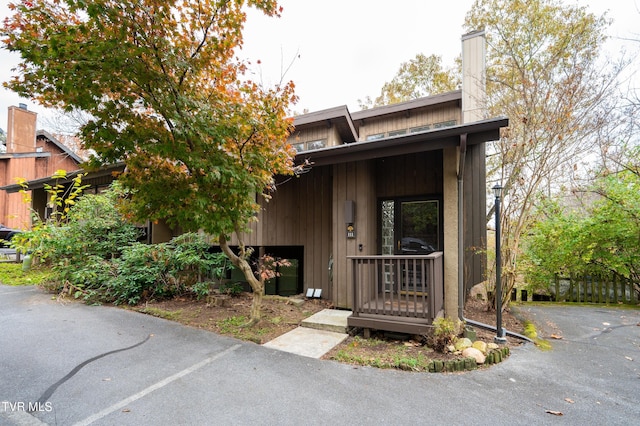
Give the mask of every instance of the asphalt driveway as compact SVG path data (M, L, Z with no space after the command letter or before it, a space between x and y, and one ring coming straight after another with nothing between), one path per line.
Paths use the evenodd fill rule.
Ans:
M640 387L640 310L561 307L527 307L520 310L538 323L542 335L562 335L562 340L553 340L554 349L545 353L529 344L515 350L507 361L488 369L458 374L411 373L362 368L303 357L220 336L152 317L111 307L95 307L74 303L61 304L34 287L0 287L0 425L44 424L57 425L92 424L97 425L340 424L370 425L375 424L592 424L623 425L636 424L640 415L637 392Z

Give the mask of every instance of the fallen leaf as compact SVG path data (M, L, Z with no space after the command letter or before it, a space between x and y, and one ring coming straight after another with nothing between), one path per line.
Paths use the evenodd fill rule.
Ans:
M546 414L547 413L558 416L563 416L563 413L559 411L550 410L546 410Z
M607 322L603 322L602 324L606 326L609 326L611 324Z
M127 413L131 411L130 409L126 408L121 411L123 412L127 412Z
M573 404L575 401L570 398L565 398L565 401L569 403Z
M550 337L554 339L563 339L563 336L555 334L552 334Z

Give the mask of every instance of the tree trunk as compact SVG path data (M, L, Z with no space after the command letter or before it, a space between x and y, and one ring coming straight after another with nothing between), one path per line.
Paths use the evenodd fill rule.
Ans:
M264 283L256 277L246 257L246 252L243 244L240 244L239 255L235 254L231 249L225 236L220 234L219 239L219 243L222 250L232 263L235 266L242 271L253 292L253 298L249 321L242 327L249 327L258 323L261 318L261 305L264 293Z

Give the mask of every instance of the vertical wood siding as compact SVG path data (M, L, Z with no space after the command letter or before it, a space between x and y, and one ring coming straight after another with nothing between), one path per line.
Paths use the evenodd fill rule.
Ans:
M328 268L332 245L332 167L318 167L299 177L280 177L277 190L269 202L261 202L262 210L257 219L251 226L252 231L243 235L244 243L254 246L304 246L303 273L304 288L322 288L324 298L331 298L331 291ZM237 239L233 238L230 244L237 244Z
M464 249L465 265L464 271L465 293L467 294L473 286L485 280L486 266L486 191L486 179L485 144L467 147L464 183L464 239L465 245Z
M347 256L363 254L375 254L377 250L377 234L376 230L377 218L375 190L375 161L362 161L359 162L334 165L333 195L333 215L334 219L333 234L333 286L332 297L334 304L338 307L349 308L353 307L353 297L351 263L347 261ZM347 238L347 225L345 221L345 203L348 199L355 202L355 226L356 238ZM362 253L358 248L362 243Z
M412 111L409 115L389 117L382 117L378 119L368 119L363 123L361 123L359 128L360 140L366 140L366 136L382 133L389 134L387 132L404 129L410 129L416 127L428 125L432 126L438 123L450 121L454 121L459 124L461 119L460 111L456 103L447 106L433 107L427 110L417 111Z

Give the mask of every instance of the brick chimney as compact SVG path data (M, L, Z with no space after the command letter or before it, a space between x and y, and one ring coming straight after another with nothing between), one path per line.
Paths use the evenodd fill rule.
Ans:
M37 113L28 111L26 104L21 104L17 107L12 105L8 109L8 119L6 143L6 153L12 153L36 152L36 131Z

